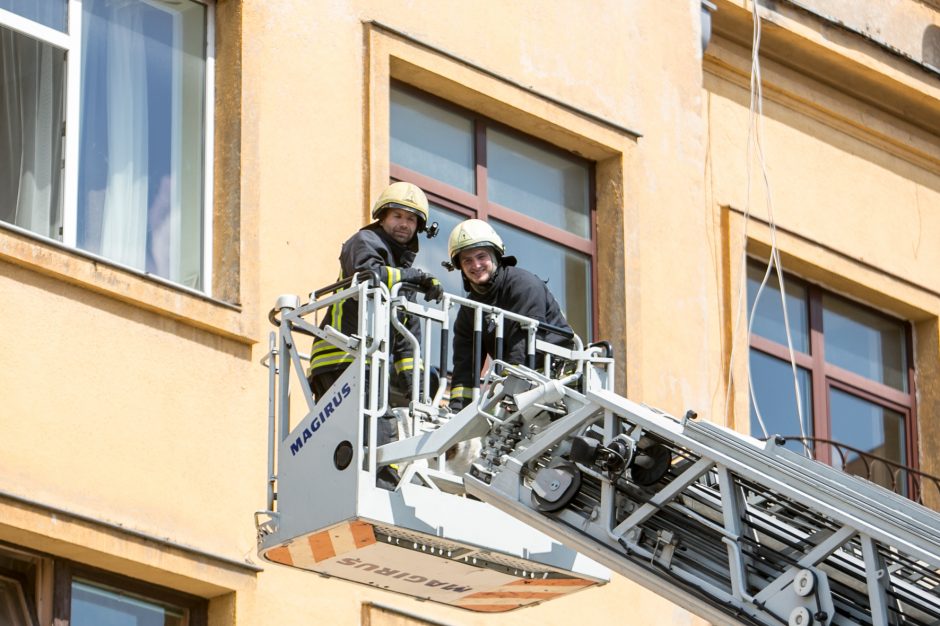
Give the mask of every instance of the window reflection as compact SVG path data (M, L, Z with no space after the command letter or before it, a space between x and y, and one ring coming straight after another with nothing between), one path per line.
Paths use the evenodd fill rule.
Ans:
M440 230L437 237L430 239L420 236L420 249L415 261L414 266L433 275L440 280L445 291L449 293L461 296L466 295L459 270L449 271L442 267L441 262L449 260L447 254L447 245L450 232L465 218L461 215L432 203L430 207L430 222L438 221ZM431 364L439 363L440 347L440 325L432 324L430 333L431 349ZM459 307L453 307L450 312L451 329L456 317ZM446 366L447 371L452 368L453 356L448 345L449 357Z
M62 32L67 32L67 22L68 0L0 0L0 8Z
M473 137L473 121L401 90L392 88L390 97L391 135L391 160L395 163L468 192L475 193Z
M492 222L510 249L508 253L520 257L520 265L547 281L573 329L588 341L592 332L592 256L558 244L547 235L545 225L550 225L571 233L584 241L573 245L579 250L589 249L591 238L590 192L593 182L590 162L528 138L499 130L486 119L446 107L414 90L392 85L390 99L390 155L393 177L408 179L413 171L434 180L412 180L430 188L425 190L447 200L448 205L465 209L464 215ZM437 207L437 216L431 216L441 223L442 240L426 243L416 263L423 269L439 275L439 263L446 258L446 236L462 218ZM447 291L464 294L460 274L440 276ZM532 218L523 224L506 225L517 213ZM476 141L486 139L486 150L475 151ZM471 199L453 187L475 195ZM476 187L477 173L484 185Z
M589 170L587 162L550 151L495 129L489 129L487 133L487 159L489 195L494 202L518 211L584 238L590 239Z
M813 437L811 401L812 390L809 372L802 368L796 368L800 394L803 421L801 430L795 395L791 365L787 362L752 349L750 354L751 382L766 432L761 426L753 405L750 410L750 432L752 436L759 438L771 437L775 435ZM797 441L789 441L785 446L800 454L805 454L804 445Z
M826 294L823 298L823 321L826 360L838 366L903 391L908 391L906 365L907 361L905 334L903 326L900 322L860 307L840 298Z
M115 590L81 581L73 581L72 588L70 626L186 626L186 614L180 609L150 601Z
M753 333L787 346L787 341L781 302L779 282L774 270L762 291L759 303L754 314ZM787 313L794 350L808 354L810 350L807 289L805 285L795 280L787 280L785 284ZM751 311L766 268L754 263L749 263L747 267L747 275L748 315Z
M884 458L902 465L906 464L904 416L897 412L865 400L833 387L829 393L832 439L872 455ZM891 489L903 490L903 485L894 486L895 480L892 469L884 464L875 462L866 467L865 459L856 454L850 453L840 460L839 451L833 450L833 464L844 463L845 471L866 478Z

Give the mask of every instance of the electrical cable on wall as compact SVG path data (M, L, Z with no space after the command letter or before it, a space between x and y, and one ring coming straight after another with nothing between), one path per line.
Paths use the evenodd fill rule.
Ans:
M793 379L799 431L804 440L806 436L801 396L786 303L786 295L782 265L776 239L776 224L773 212L773 199L762 144L764 116L761 71L759 54L761 35L761 23L757 2L752 2L753 21L750 84L750 100L748 122L746 168L746 195L744 211L743 242L741 260L741 274L729 365L725 407L727 416L730 412L731 392L733 381L734 361L737 343L734 339L739 328L747 286L747 256L748 226L751 208L751 168L755 153L761 170L761 177L764 188L768 222L770 230L771 250L767 266L748 316L747 338L749 344L758 303L772 271L775 269L780 289L780 296L789 357ZM748 357L747 362L747 383L750 405L753 409L764 438L770 437L753 390L750 361ZM808 449L803 448L808 456L812 456Z

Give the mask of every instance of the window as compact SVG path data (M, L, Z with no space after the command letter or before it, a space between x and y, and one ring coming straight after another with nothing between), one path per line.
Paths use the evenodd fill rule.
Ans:
M785 287L791 339L795 353L803 419L802 428L799 421L777 276L772 275L763 291L753 319L753 332L750 342L751 382L763 421L763 428L752 405L750 431L756 437L779 435L796 437L786 445L801 453L804 448L798 437L804 437L816 458L905 494L910 487L900 466L916 466L914 435L914 397L910 325L795 278L787 277ZM749 312L752 306L766 268L752 261L747 267ZM887 459L887 464L873 458Z
M71 586L71 623L77 626L83 625L146 626L183 626L186 615L185 610L170 604L148 600L144 597L79 579L74 579Z
M41 622L36 599L39 594L43 569L48 567L47 560L15 548L2 546L0 550L0 624L12 626L32 626Z
M211 153L211 53L210 6L195 0L0 0L0 221L55 240L131 269L155 275L198 290L209 289L208 228Z
M69 626L206 626L208 604L206 600L178 592L173 590L61 560L56 560L56 596L68 600L57 604L58 619L68 620ZM61 615L67 606L68 615Z
M52 557L39 555L14 547L0 546L0 624L15 626L33 626L38 624L65 623L75 626L207 626L208 602L204 599Z
M464 293L458 272L442 272L440 262L447 260L447 236L463 218L488 219L505 242L508 254L518 257L520 265L547 281L574 331L589 340L593 329L593 280L595 249L593 221L593 163L504 127L495 122L447 104L402 85L393 85L391 92L391 177L412 182L425 189L431 202L432 220L440 223L440 237L423 241L416 265L440 277L447 292Z

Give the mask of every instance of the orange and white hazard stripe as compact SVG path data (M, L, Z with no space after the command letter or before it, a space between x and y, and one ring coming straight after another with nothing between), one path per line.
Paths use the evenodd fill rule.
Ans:
M267 560L285 565L311 569L315 564L345 553L357 550L377 542L372 524L360 521L353 521L322 531L299 537L290 543L268 549L262 554Z
M489 591L471 594L460 599L454 605L470 610L482 612L503 612L531 604L553 599L595 584L593 581L577 578L561 578L540 580L528 579L515 581Z

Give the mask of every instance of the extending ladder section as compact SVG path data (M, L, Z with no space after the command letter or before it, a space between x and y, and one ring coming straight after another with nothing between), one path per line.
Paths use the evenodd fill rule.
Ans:
M505 367L503 377L491 374L478 410L493 424L481 457L465 480L467 491L658 593L716 623L807 626L815 624L940 625L940 515L879 486L798 455L770 441L765 443L712 424L676 418L616 395L589 377L581 392L523 368ZM554 413L546 424L545 412Z

